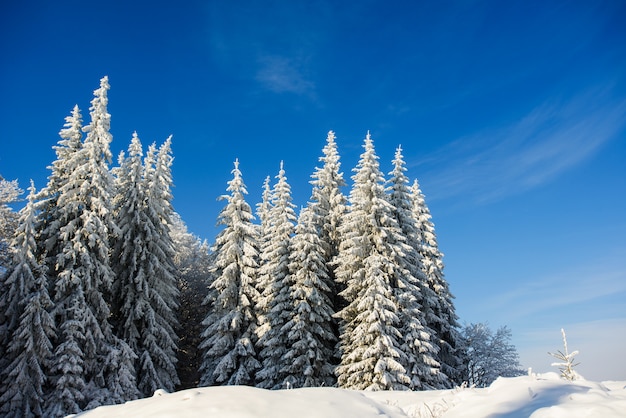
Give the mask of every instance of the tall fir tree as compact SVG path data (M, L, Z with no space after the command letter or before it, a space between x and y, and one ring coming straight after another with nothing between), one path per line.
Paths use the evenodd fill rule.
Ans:
M51 273L55 272L56 258L61 251L58 232L61 220L61 209L58 205L58 201L61 191L66 185L70 178L72 166L68 164L74 158L74 154L82 148L83 128L82 116L79 107L75 105L70 115L66 117L64 126L59 133L60 139L54 148L57 159L48 167L51 171L47 186L41 190L37 198L38 222L37 226L39 247L39 253L47 257L46 262Z
M69 116L65 118L66 123L59 133L60 139L54 148L57 158L48 168L51 170L47 185L38 195L36 204L37 210L37 255L44 261L47 268L50 289L56 305L62 298L58 296L55 288L61 268L57 261L64 251L64 246L68 246L68 236L61 237L60 228L66 223L78 223L78 214L68 214L66 208L59 206L59 200L63 191L77 194L77 184L73 189L68 184L74 171L83 164L86 157L83 151L82 134L82 117L79 109L76 105ZM84 398L85 385L84 366L84 355L74 338L83 338L79 335L69 334L70 327L80 327L80 334L85 326L80 321L86 315L80 315L80 317L61 323L61 318L56 318L57 336L53 341L54 354L51 360L47 393L45 393L46 416L60 416L72 412L79 412ZM66 283L66 293L69 298L65 298L65 307L58 311L64 318L68 318L66 310L71 304L71 290ZM65 356L65 368L59 360L55 367L56 353ZM78 291L76 297L80 297L84 306L83 290L72 289ZM51 314L58 312L54 305Z
M285 377L283 356L286 351L284 326L292 316L291 289L289 278L290 241L294 232L296 217L291 195L291 190L281 161L277 182L272 190L272 206L268 215L268 226L265 237L267 245L263 252L264 261L260 268L260 273L265 286L258 308L267 318L268 330L260 337L258 345L263 367L257 374L259 386L270 389L275 389L283 387Z
M135 312L132 300L137 299L137 290L140 286L134 286L134 277L141 268L140 264L145 248L143 244L144 238L142 233L145 226L145 184L143 180L143 149L139 138L135 132L130 143L127 154L122 151L118 158L119 167L114 169L116 192L113 203L113 211L119 230L119 234L113 238L113 258L116 262L114 269L116 273L116 279L112 286L112 319L116 334L125 340L134 350L137 345L136 341L140 338L133 319ZM129 302L128 307L124 298Z
M411 389L423 389L442 388L448 385L447 377L440 370L439 364L436 360L438 345L433 343L433 330L427 327L426 314L432 310L432 306L435 302L435 294L428 286L423 265L422 256L419 251L420 246L418 225L414 216L412 195L401 147L397 147L393 162L393 170L389 173L390 177L388 181L387 191L394 215L405 241L401 243L402 251L396 254L396 263L403 273L400 276L395 290L400 309L398 313L402 327L401 331L404 343L403 350L407 353L406 362L404 366L411 379Z
M262 296L269 284L268 282L269 276L262 274L261 270L267 262L270 251L270 214L272 207L272 196L271 177L267 176L263 184L262 198L261 202L256 205L257 209L256 212L259 222L257 226L258 230L258 244L259 252L257 262L259 266L259 271L255 285L260 299L255 301L258 326L256 332L258 339L262 338L269 328L268 315L267 310L259 306L263 303Z
M340 341L341 363L337 369L339 387L364 390L397 390L410 388L410 380L402 364L406 364L406 355L402 350L402 339L400 319L397 314L399 306L394 289L402 273L395 262L397 254L402 250L398 245L403 239L385 192L384 181L372 140L368 131L364 144L364 151L361 155L353 177L354 184L349 196L350 208L340 228L341 241L336 272L338 280L346 284L346 289L341 293L348 305L337 314L340 319Z
M91 123L83 129L87 134L82 147L66 154L56 167L65 174L60 186L56 205L59 209L49 223L57 226L55 271L53 273L54 315L58 329L58 335L52 367L54 388L48 400L49 409L47 414L53 416L79 412L83 408L109 402L109 390L105 373L112 372L107 365L111 357L114 341L109 319L110 311L104 295L109 293L114 276L109 259L110 252L109 237L117 232L111 214L111 201L113 189L113 180L108 166L111 156L109 145L111 141L110 126L110 116L107 112L109 81L105 76L94 94L90 109ZM76 365L69 374L68 368L70 364Z
M321 168L316 168L311 177L312 193L310 200L310 205L312 213L312 220L318 231L324 251L324 257L328 272L327 286L331 289L332 295L333 310L336 312L343 307L340 298L336 296L342 289L335 279L335 266L334 262L339 250L340 239L339 234L339 227L346 211L347 200L341 189L346 183L340 170L341 165L334 132L329 130L322 156L318 160L323 163Z
M13 319L9 324L9 338L8 351L5 356L7 364L0 372L0 413L5 417L20 417L43 416L44 388L52 354L52 340L55 336L54 322L48 310L53 306L48 293L48 285L45 266L37 259L37 253L35 221L35 189L32 180L27 204L21 213L13 244L15 250L12 268L7 274L3 287L4 291L0 298L0 308L7 317Z
M79 160L75 169L70 169L69 182L61 190L61 195L57 205L67 212L67 219L76 214L80 220L78 225L67 225L61 235L76 235L76 239L81 240L90 260L81 260L77 265L85 273L82 277L85 285L85 296L107 339L112 334L108 320L110 312L104 297L109 293L114 277L109 258L110 252L109 237L118 232L112 216L112 201L114 194L114 181L109 167L112 157L110 146L112 139L110 131L110 115L108 111L108 91L110 87L106 76L100 80L100 88L94 91L94 98L91 103L90 112L90 123L82 129L86 134L83 146L77 153ZM59 257L58 264L62 265L67 261L74 263L78 261L66 252L67 246ZM99 370L101 365L88 364L89 372ZM70 269L66 268L65 273Z
M114 246L117 278L113 293L117 333L119 337L126 341L137 357L135 364L137 385L142 396L150 396L157 388L173 391L178 381L175 369L176 359L176 335L174 331L177 290L173 264L173 248L169 226L172 214L170 203L170 138L165 142L158 153L155 145L150 146L144 167L141 160L143 152L139 137L134 133L128 152L128 157L120 156L120 166L117 177L116 218L121 232Z
M171 188L173 184L171 173L172 160L171 135L158 150L154 171L146 169L145 179L147 183L146 209L151 230L148 239L148 262L146 269L148 274L149 300L154 313L154 317L148 316L147 325L142 334L144 352L138 353L141 366L150 362L154 365L157 379L151 379L146 382L139 378L137 382L142 393L151 394L159 387L171 391L180 383L176 370L178 337L175 330L178 325L175 313L178 307L179 292L176 284L175 267L173 263L174 253L173 243L170 232L173 214Z
M431 214L417 180L415 180L411 188L414 216L417 222L421 244L418 249L422 257L422 264L429 288L436 297L430 305L426 325L434 331L434 342L440 346L436 360L440 363L441 370L448 378L451 384L462 384L461 366L462 362L460 355L460 339L458 319L453 302L454 297L450 291L448 283L445 279L443 272L444 267L442 254L439 249Z
M289 319L282 329L286 351L281 360L282 367L281 372L291 387L305 387L334 386L336 382L333 363L334 347L337 341L332 324L333 309L330 294L331 290L328 286L328 274L324 248L316 226L313 222L313 211L307 206L301 210L294 236L291 242L289 276L290 297L293 305Z
M255 286L257 275L259 249L258 244L258 227L251 222L254 218L250 205L245 201L246 189L239 166L240 161L236 160L232 171L233 177L228 183L227 191L231 194L221 196L220 200L226 200L226 205L218 217L218 225L224 225L224 229L218 234L213 250L215 254L214 280L204 303L208 306L209 312L203 323L205 329L202 335L203 341L200 348L203 352L203 362L200 368L201 375L200 386L219 385L254 385L257 370L261 367L255 347L257 322L255 302L259 296Z

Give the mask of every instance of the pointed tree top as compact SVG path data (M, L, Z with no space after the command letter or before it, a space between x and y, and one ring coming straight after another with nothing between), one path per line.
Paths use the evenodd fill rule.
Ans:
M371 137L370 131L368 130L367 134L364 140L363 149L364 147L366 151L373 151L374 147L374 142Z
M137 131L134 131L132 136L131 143L128 150L129 151L129 155L134 156L141 156L143 155L143 151L141 142L139 137Z
M406 165L402 152L402 148L400 144L396 149L393 161L392 162L394 166L394 170L391 172L394 172L398 170L405 171L407 170L403 167Z
M284 168L284 161L281 160L280 164L280 168L278 174L274 177L279 180L275 186L275 189L282 188L281 184L285 184L287 179L286 176L286 172Z
M34 182L31 178L30 180L30 186L27 190L29 191L28 200L30 204L34 203L36 196L36 189L34 183Z
M172 135L170 135L163 144L159 147L158 154L158 159L161 161L166 163L166 165L171 165L173 161L173 156L172 158L171 151Z
M108 76L104 76L100 81L100 87L96 90L94 92L94 96L106 96L106 91L110 90L110 86ZM92 103L93 105L93 100Z

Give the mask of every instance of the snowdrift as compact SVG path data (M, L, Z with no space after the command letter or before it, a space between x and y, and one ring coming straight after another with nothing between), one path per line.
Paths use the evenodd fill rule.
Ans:
M310 417L341 418L351 417L360 418L482 417L521 418L626 417L626 382L607 382L599 383L582 380L571 382L560 379L556 373L543 374L513 378L499 378L488 389L460 388L449 390L414 392L375 392L355 391L333 388L307 388L288 390L272 391L250 387L232 386L192 389L169 394L159 390L150 398L129 402L123 405L105 406L78 415L85 418L138 417L167 417L186 418L197 417L246 418L266 417L279 418L306 418Z

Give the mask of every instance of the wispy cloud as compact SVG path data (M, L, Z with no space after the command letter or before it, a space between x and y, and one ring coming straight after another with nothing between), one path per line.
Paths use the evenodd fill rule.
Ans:
M505 322L524 321L529 321L537 314L548 315L552 312L564 313L594 305L595 312L589 312L585 317L591 317L597 314L616 315L626 316L626 308L621 305L617 311L614 305L606 304L602 302L618 295L626 295L626 249L622 248L614 253L598 259L586 260L581 264L571 266L557 274L552 274L527 280L516 287L505 293L496 294L482 301L482 309L492 313L499 312L499 317Z
M305 64L303 60L273 55L272 56L264 55L258 61L258 70L256 74L256 80L262 84L267 89L276 93L291 93L308 96L314 99L315 95L315 86L314 82L305 76Z
M567 170L586 160L604 144L612 139L625 127L626 100L610 100L610 90L605 88L588 92L568 101L552 99L534 109L514 124L493 130L487 130L459 139L421 160L412 164L426 168L425 173L432 193L429 198L434 199L461 196L468 197L475 203L483 203L498 200L506 196L523 192L549 182Z
M286 93L316 99L315 75L314 66L318 51L325 38L325 21L333 15L328 12L325 2L319 2L315 6L297 2L249 2L236 8L229 7L227 3L215 2L208 6L208 45L210 57L217 66L230 76L247 81L254 81L260 89L279 94Z

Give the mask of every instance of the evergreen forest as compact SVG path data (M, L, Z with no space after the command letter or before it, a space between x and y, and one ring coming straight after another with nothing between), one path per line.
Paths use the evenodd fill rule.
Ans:
M0 415L60 417L104 405L151 396L157 388L172 391L196 386L247 385L270 389L328 386L360 390L422 390L450 388L467 381L467 355L429 208L417 180L409 179L401 147L397 148L390 173L383 173L370 133L365 136L362 153L350 179L344 178L334 132L329 132L311 181L310 200L297 212L283 163L276 176L265 179L261 203L249 204L240 162L235 160L217 221L220 229L213 243L204 242L190 232L172 205L172 139L145 147L136 133L113 165L108 104L109 79L104 76L93 96L86 121L77 105L66 118L54 148L57 158L49 165L48 185L38 190L31 182L23 210L2 215L3 240L0 296ZM17 195L17 184L3 180L2 197Z

